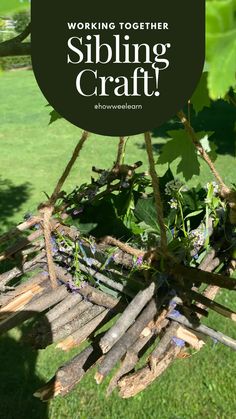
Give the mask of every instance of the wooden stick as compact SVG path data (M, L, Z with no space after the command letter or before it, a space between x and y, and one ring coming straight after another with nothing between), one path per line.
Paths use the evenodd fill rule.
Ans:
M102 355L100 347L98 345L98 338L96 341L85 349L78 355L59 368L56 374L50 381L48 384L34 393L34 396L39 398L44 401L47 401L54 397L59 395L63 396L69 393L83 377L87 371L97 363L100 359Z
M75 331L79 329L91 321L95 317L104 312L105 308L98 306L92 306L87 301L88 309L81 314L64 325L55 329L48 331L41 329L40 332L37 328L29 335L29 339L32 345L37 349L41 349L45 348L52 343L56 343L67 338L68 336L72 335Z
M41 218L37 216L34 216L20 224L16 227L0 236L0 244L1 244L10 240L15 237L19 236L22 232L29 229L33 227L41 221Z
M162 313L158 317L157 321L150 322L148 326L143 330L141 334L137 340L128 350L117 372L115 373L110 382L107 390L107 394L110 395L117 386L119 381L123 376L127 374L135 368L135 366L139 360L140 354L143 349L148 343L149 347L153 340L160 331L168 324L168 320L164 318Z
M99 385L103 380L109 373L116 364L122 357L126 353L128 349L138 338L142 331L147 325L154 317L160 308L163 303L163 299L157 302L153 298L148 305L139 316L136 321L127 331L121 338L111 349L105 357L100 366L98 371L95 376L95 380Z
M104 236L100 241L101 243L112 246L117 247L124 252L136 257L142 257L144 256L146 252L142 251L131 246L126 243L121 242L121 241L116 239L111 236Z
M220 314L224 316L225 317L229 318L234 321L236 321L236 312L235 312L224 306L210 299L205 296L194 291L189 290L187 292L192 298L201 303L203 307L207 307Z
M4 333L17 326L26 320L32 317L37 313L42 312L52 306L56 304L66 297L68 292L65 286L59 286L58 289L51 291L40 297L35 301L26 305L24 308L24 310L13 314L8 318L0 323L0 334Z
M16 267L13 268L7 272L4 272L4 273L0 275L0 286L5 285L13 279L18 277L27 272L32 268L41 262L45 257L45 252L43 251L36 256L32 259L28 261L23 264L22 268Z
M121 304L120 300L117 299L109 295L108 295L93 287L88 284L84 286L77 289L78 293L93 303L110 309L114 308ZM56 266L56 269L58 277L64 281L69 282L73 280L73 278L71 274L70 274L64 269L60 267Z
M20 311L24 309L27 304L31 303L36 296L41 295L48 289L43 286L44 283L43 283L39 285L33 285L35 286L31 289L22 294L21 294L12 300L6 305L2 308L0 310L0 321L4 320L11 316L15 313Z
M170 349L158 364L155 369L156 370L151 370L149 366L147 365L133 374L126 376L119 381L118 384L120 390L119 395L123 398L128 398L132 397L136 395L145 389L158 377L165 371L180 352L182 349L174 345L172 345Z
M117 313L112 310L110 310L106 309L93 319L89 322L77 330L65 339L57 344L56 348L60 349L64 351L68 351L72 349L73 348L77 347L82 343L99 327L99 328L106 322L112 318Z
M114 289L129 296L133 297L134 295L133 291L130 290L125 287L120 283L114 281L103 274L97 272L93 269L84 265L80 259L80 269L81 271L91 275L95 279Z
M236 350L236 340L233 339L222 333L201 324L195 324L191 322L185 317L182 315L176 316L178 317L171 315L173 314L168 314L168 318L173 320L187 327L210 337L229 347L234 350Z
M236 290L236 280L232 278L226 277L228 276L218 274L214 274L190 267L186 267L182 265L178 264L174 264L176 265L170 270L173 275L178 278L179 277L183 277L188 280L192 279L191 280L191 282L198 282L219 286L220 288L224 288L230 290Z
M156 171L154 158L153 151L152 141L150 132L149 131L144 134L145 139L146 149L149 161L149 169L152 181L153 193L154 191L155 205L157 214L157 218L158 224L160 228L160 239L161 241L160 246L162 251L164 255L168 254L167 238L166 231L166 227L164 221L164 215L162 201L160 191L159 178Z
M9 291L9 292L3 295L4 305L2 303L2 309L12 300L16 298L18 296L24 294L28 291L31 291L36 285L40 285L43 281L44 282L48 280L48 274L47 272L43 272L36 275L35 275L31 278L25 282L17 286L13 291Z
M209 268L210 264L215 257L216 255L216 249L213 248L207 253L202 261L199 266L198 269L205 271L208 271L208 266Z
M175 337L184 341L190 345L193 348L198 351L205 345L205 343L203 339L203 335L199 333L195 332L195 333L187 328L180 326L179 326L176 331L175 333Z
M51 222L50 222L53 211L53 207L52 205L50 206L46 206L40 210L43 215L43 227L45 242L45 246L47 259L48 271L52 289L56 289L58 285L57 280L57 276L54 262L53 258L52 241L51 235L52 231Z
M68 310L60 316L55 319L51 324L51 328L52 330L56 330L63 327L63 326L77 318L88 309L93 307L92 303L91 303L87 301L82 301L78 303L73 307Z
M111 348L121 337L134 322L136 318L140 313L153 296L156 289L156 285L153 281L145 290L139 292L134 298L125 310L114 326L113 325L100 341L100 346L103 353L107 353Z
M82 298L80 294L71 293L63 300L49 311L48 312L45 316L47 319L49 323L51 323L69 310L82 301Z
M56 186L51 196L50 200L50 204L54 204L57 199L60 192L64 184L70 173L72 168L74 165L82 149L85 142L88 138L89 134L87 131L83 131L81 138L75 148L73 152L73 154L65 169Z
M33 242L35 240L42 236L42 232L41 230L37 230L32 233L26 238L24 238L15 243L9 247L1 254L0 255L0 262L5 260L21 250L29 244Z
M151 369L154 370L156 367L158 363L165 355L168 350L172 344L172 340L173 338L176 334L177 330L179 327L178 323L172 322L163 336L159 343L150 356L149 360Z
M228 189L215 167L209 156L199 141L194 130L190 124L183 111L179 111L177 114L191 140L193 144L199 152L200 154L207 164L221 187Z
M125 137L120 137L118 147L116 162L115 163L115 167L119 166L120 165L121 165L124 152L125 144Z

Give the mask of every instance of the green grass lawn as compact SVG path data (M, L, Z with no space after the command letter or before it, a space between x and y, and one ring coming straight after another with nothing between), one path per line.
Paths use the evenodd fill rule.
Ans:
M58 419L64 418L81 419L99 418L150 419L226 418L231 419L236 418L235 379L236 370L235 353L220 345L211 342L198 354L194 354L190 359L179 360L156 382L143 393L130 400L120 400L115 392L108 400L105 395L106 383L98 387L92 378L93 372L84 379L68 397L55 399L48 405L43 405L32 397L32 393L52 376L56 370L71 354L65 355L51 347L44 351L34 352L21 342L19 330L10 333L0 339L0 418L49 418ZM45 106L47 102L41 93L30 70L3 74L0 78L0 216L1 225L0 231L21 220L24 213L35 211L37 204L45 199L44 191L50 194L81 134L81 130L62 120L48 126L49 118L49 108ZM113 163L117 139L98 136L92 134L72 172L66 186L68 192L76 185L89 179L92 164L106 169ZM235 158L226 151L219 155L216 165L227 183L236 182L235 167ZM130 163L140 160L144 161L144 168L147 168L142 136L131 137L128 143L126 160ZM207 323L236 338L235 326L228 320L223 320L217 315L210 315ZM236 310L236 302L231 292L223 292L217 300ZM213 177L203 162L201 170L201 180L204 184ZM159 145L165 140L155 136L154 144ZM190 183L195 186L200 180L196 176Z
M1 0L0 5L0 16L7 16L19 11L24 10L28 8L30 3L29 0L21 0L23 1L17 0Z

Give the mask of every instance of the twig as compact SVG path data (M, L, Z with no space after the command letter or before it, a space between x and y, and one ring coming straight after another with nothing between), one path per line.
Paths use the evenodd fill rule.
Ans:
M215 177L221 188L221 196L226 199L229 205L230 209L230 220L231 224L236 224L236 192L228 187L223 181L220 175L216 169L213 163L208 154L198 140L195 132L192 127L189 123L183 111L176 113L183 124L187 133L188 133L190 138L197 150L200 154L209 167L211 171Z
M72 321L76 318L78 318L87 310L93 307L92 303L91 303L87 301L81 301L68 310L51 322L51 329L54 330L61 328Z
M45 316L49 323L51 323L69 310L77 304L81 302L82 298L80 294L77 294L71 293L62 301L50 310Z
M32 217L26 221L20 224L16 227L0 236L0 244L12 239L14 237L16 237L26 230L31 228L35 226L36 224L40 223L41 219L40 217L35 216L33 217Z
M42 328L40 330L36 327L32 332L29 337L30 341L36 349L42 349L46 347L52 343L56 343L67 338L68 336L72 335L75 331L79 329L91 321L95 317L102 313L105 309L104 307L92 305L91 303L87 302L87 309L80 314L64 325L57 328L58 329L53 329L49 331ZM45 328L47 330L47 324Z
M24 263L22 267L21 268L15 267L8 271L0 275L0 286L5 285L13 279L18 277L32 269L33 269L38 266L39 263L42 262L45 257L45 252L43 251L40 253L32 259Z
M123 251L124 252L136 257L142 257L144 256L146 252L142 251L131 246L126 243L121 242L121 241L110 236L104 236L100 241L100 243L117 247Z
M86 348L81 353L70 360L57 371L56 375L52 378L48 384L34 393L34 396L39 398L44 401L47 401L54 397L60 395L62 396L68 394L83 377L88 370L92 367L98 362L102 355L101 351L98 345L99 336L94 343Z
M190 267L186 267L179 264L175 264L170 270L173 276L177 278L182 277L194 283L204 283L217 286L223 288L230 290L236 290L236 281L232 278L226 277L228 276L218 274L214 274L194 268Z
M228 189L215 167L209 156L202 146L198 140L198 139L194 130L190 124L183 111L178 111L177 115L184 126L184 127L190 138L193 144L201 155L202 157L208 165L210 169L222 188L226 188Z
M95 379L98 384L102 382L103 380L127 351L132 344L137 340L142 331L147 325L154 317L161 306L163 302L163 299L157 303L153 298L148 305L139 316L136 321L127 331L121 338L111 349L106 355L101 363L98 371L95 376Z
M90 275L96 280L105 284L109 287L127 295L133 297L134 293L130 290L125 287L120 283L114 281L103 274L100 273L95 271L95 270L90 267L84 265L80 259L80 270Z
M174 359L177 357L181 350L178 346L172 345L170 349L164 356L158 364L155 369L156 370L151 370L149 366L147 365L135 373L128 376L126 376L119 381L118 384L120 390L119 395L123 398L129 398L134 396L145 389L148 386L167 369Z
M0 262L5 260L7 259L24 248L35 240L41 237L42 235L42 231L40 230L32 232L28 237L27 237L20 240L15 243L7 248L1 255L0 253Z
M20 324L24 321L30 318L36 314L44 311L50 307L56 304L66 297L67 293L66 287L62 286L40 297L35 301L28 304L24 307L24 310L16 313L13 313L12 316L0 322L0 334L4 333Z
M100 346L103 352L103 353L107 353L111 348L121 337L133 323L138 315L140 314L143 309L153 296L156 289L156 285L153 281L146 289L141 291L136 295L115 324L109 330L100 341Z
M50 205L54 205L57 199L62 187L70 173L70 172L80 153L86 140L88 139L89 133L86 131L84 131L80 140L75 148L72 156L65 169L56 186L51 196L50 201Z
M45 206L44 208L40 210L42 212L43 216L43 227L45 242L46 254L47 258L48 270L52 288L54 289L58 286L57 282L57 278L53 257L52 245L51 230L51 226L50 221L52 214L53 210L53 206Z
M167 325L168 320L164 319L162 313L156 321L150 322L148 326L144 329L139 337L136 341L128 350L117 372L115 373L110 382L107 390L107 394L110 395L112 391L116 388L120 379L134 369L138 361L142 351L146 346L146 345L150 346L153 341L153 339Z
M75 347L77 347L87 339L91 334L95 332L98 327L100 328L106 322L116 315L116 313L114 310L110 310L106 309L101 313L99 315L95 317L89 322L80 328L72 334L62 341L57 344L56 348L66 351L70 350Z
M5 305L18 296L24 294L28 291L32 291L36 284L36 286L44 282L48 279L48 274L47 272L43 272L33 276L33 277L29 279L25 282L17 286L14 290L4 294L4 297Z
M150 361L150 366L151 370L155 370L156 366L157 366L159 361L164 357L169 348L172 344L172 340L176 333L179 326L178 323L172 322L165 332L165 333L155 349L150 356L149 363Z
M201 324L196 324L191 322L184 316L183 315L175 316L172 314L168 314L168 318L173 320L189 328L208 336L231 348L232 349L236 350L236 340L233 339L222 333Z
M91 302L98 305L111 309L117 307L117 305L121 303L120 302L119 300L109 295L108 295L93 287L88 284L85 285L85 286L78 288L77 292ZM65 269L62 268L57 266L56 268L58 277L64 281L69 282L73 280L73 279L72 275L68 273Z
M125 143L125 137L120 137L118 147L117 158L115 163L115 167L117 167L121 165L124 151Z
M187 291L187 292L192 298L201 303L202 303L201 307L207 307L220 314L225 317L229 318L234 321L236 321L236 312L235 312L224 306L210 299L203 295L191 290Z
M162 201L160 191L159 183L159 179L155 169L155 163L153 153L152 143L150 131L145 133L145 138L146 148L148 156L149 161L150 173L152 179L152 183L154 194L155 203L157 215L157 218L160 229L161 249L164 254L168 254L167 244L166 227L165 227Z

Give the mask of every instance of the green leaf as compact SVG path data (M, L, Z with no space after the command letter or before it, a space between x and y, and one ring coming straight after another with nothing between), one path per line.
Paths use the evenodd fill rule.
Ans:
M54 110L50 112L50 120L49 124L50 126L53 122L58 121L56 120L63 118Z
M236 82L235 73L236 75L236 29L222 36L218 41L216 45L214 55L211 60L210 65L210 69L208 81L208 86L210 93L212 99L217 99L225 96L231 86L235 86Z
M206 31L206 37L207 51L206 58L209 71L208 82L208 86L210 97L214 100L225 96L232 85L233 88L236 84L235 74L236 70L236 0L213 0L207 2L206 15L206 20L207 24Z
M209 137L215 132L208 132L201 140L200 138L200 142L205 151L206 151L213 162L217 159L217 155L216 151L217 149L217 145L209 140Z
M162 165L168 163L171 165L176 159L180 159L177 169L177 173L182 173L186 180L192 179L193 175L199 175L200 171L200 165L195 147L184 129L182 129L175 131L169 131L168 134L173 138L168 141L162 149L162 151L157 163ZM206 134L204 133L197 133L197 138L200 139Z
M151 227L152 232L153 231L159 232L159 226L157 220L157 216L155 207L154 200L153 198L146 198L144 199L139 199L137 203L137 205L135 209L135 216L146 225L150 227ZM142 228L145 225L141 223L140 227Z
M200 210L192 212L185 217L185 220L196 216L202 213L203 211L204 210Z
M209 107L210 105L210 101L209 94L207 86L207 79L208 73L204 72L201 77L200 81L191 99L191 102L196 113L200 112L204 107Z
M70 215L64 222L65 225L74 226L79 229L80 233L84 235L88 234L97 227L97 223L85 223L80 221L80 219L76 218L72 218Z

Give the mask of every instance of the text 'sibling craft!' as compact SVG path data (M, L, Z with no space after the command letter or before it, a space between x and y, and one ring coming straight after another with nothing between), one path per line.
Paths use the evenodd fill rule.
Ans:
M46 98L59 114L79 127L99 134L116 136L137 134L154 128L164 122L178 111L191 96L200 78L204 62L205 50L205 0L184 0L174 4L172 0L157 1L145 10L143 4L120 1L118 7L112 7L108 1L94 3L91 9L89 3L82 4L75 0L59 3L55 0L43 1L32 0L32 56L34 73L41 89ZM45 24L42 32L42 20Z

